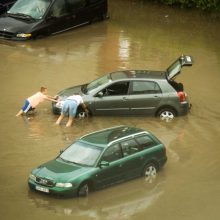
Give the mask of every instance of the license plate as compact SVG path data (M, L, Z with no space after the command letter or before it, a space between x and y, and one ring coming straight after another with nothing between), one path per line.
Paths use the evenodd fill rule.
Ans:
M39 186L36 186L36 190L47 193L49 193L49 189Z

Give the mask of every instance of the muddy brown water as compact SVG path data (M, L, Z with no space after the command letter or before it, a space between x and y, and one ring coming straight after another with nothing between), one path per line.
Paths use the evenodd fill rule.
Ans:
M84 219L141 219L216 220L220 218L219 210L220 196L220 146L219 142L220 122L220 97L219 93L220 77L220 25L219 20L197 11L186 10L139 3L135 1L121 1L109 0L110 20L87 26L55 36L31 42L10 42L0 41L0 77L1 81L0 92L0 150L0 211L1 219L7 220L20 219ZM29 191L27 184L27 179L31 170L42 163L55 157L59 151L67 146L76 138L89 132L121 124L136 126L151 131L167 145L168 162L164 168L158 175L157 182L152 185L147 185L142 178L92 193L85 199L59 199ZM51 113L51 106L49 102L45 102L38 108L35 116L16 118L15 115L23 104L25 98L37 91L41 85L47 85L50 94L54 95L63 88L87 82L107 72L122 69L156 69L163 70L177 57L183 53L192 55L194 59L193 67L184 69L178 80L183 83L193 106L191 112L188 116L178 118L170 123L164 123L155 118L147 117L95 117L77 121L73 127L69 128L54 125L57 117Z

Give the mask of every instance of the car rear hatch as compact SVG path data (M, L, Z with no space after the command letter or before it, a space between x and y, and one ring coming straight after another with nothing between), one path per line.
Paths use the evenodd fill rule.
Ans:
M183 55L181 56L173 63L167 68L166 72L166 76L168 81L172 79L178 75L178 73L179 75L183 66L193 66L191 65L193 64L192 57L188 55Z

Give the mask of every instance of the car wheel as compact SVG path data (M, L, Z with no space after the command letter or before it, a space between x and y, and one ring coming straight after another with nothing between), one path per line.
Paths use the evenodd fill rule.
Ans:
M157 173L157 169L155 165L152 163L149 164L145 166L143 174L144 176L145 181L149 183L153 183L155 181Z
M86 182L82 184L79 186L78 192L78 196L81 197L87 197L89 193L89 184Z
M174 110L169 108L163 108L165 109L161 109L158 113L157 115L159 116L161 120L168 122L173 120L176 116L176 114Z

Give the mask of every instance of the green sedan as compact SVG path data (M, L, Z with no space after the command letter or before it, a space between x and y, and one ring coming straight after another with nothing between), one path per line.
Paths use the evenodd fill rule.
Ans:
M167 159L165 146L151 133L143 130L139 128L123 126L118 126L91 133L84 136L72 143L67 149L63 151L54 159L41 165L37 168L33 170L29 176L28 182L30 189L49 194L54 194L64 196L87 196L90 191L96 190L114 184L138 177L143 176L150 181L155 178L158 170L166 163Z

